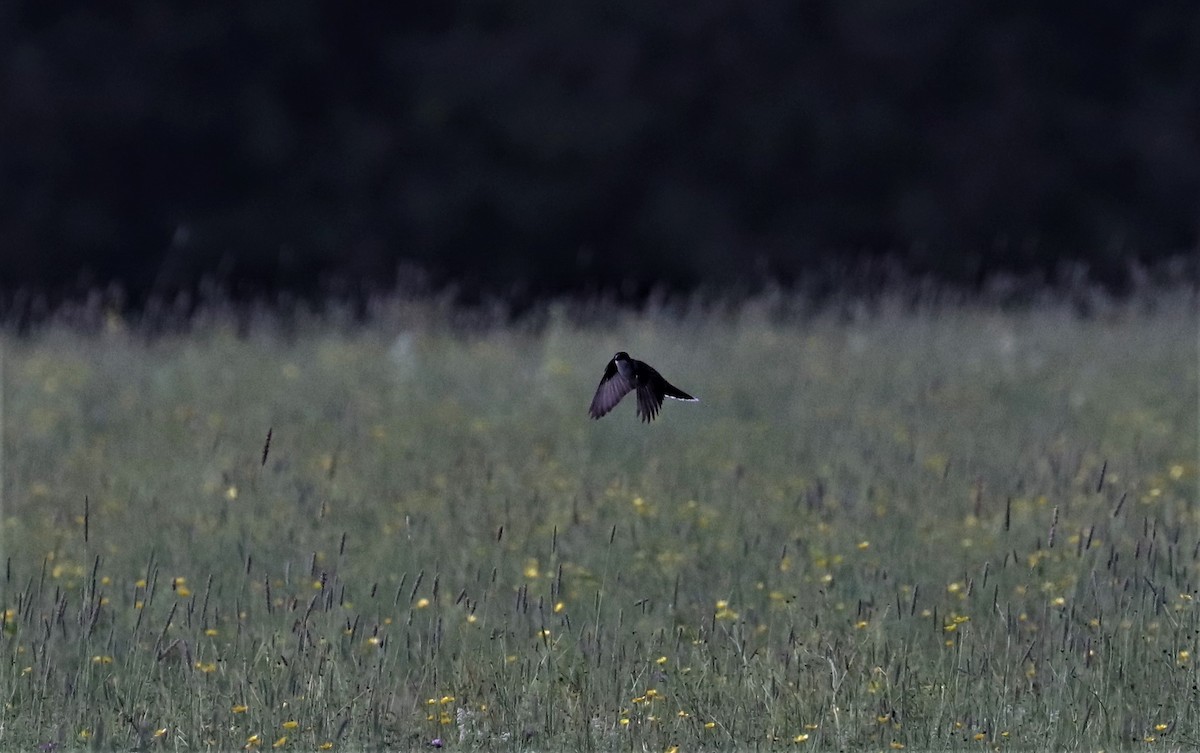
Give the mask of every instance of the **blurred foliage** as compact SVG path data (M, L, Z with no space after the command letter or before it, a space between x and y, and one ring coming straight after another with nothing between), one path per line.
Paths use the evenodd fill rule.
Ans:
M135 296L191 288L205 275L241 290L388 287L408 265L471 290L526 294L786 280L818 267L894 253L913 271L971 283L992 271L1051 273L1062 259L1084 261L1099 279L1120 280L1133 256L1145 261L1183 252L1195 244L1200 152L1193 125L1200 121L1200 11L1192 3L1092 4L1087 11L1032 3L942 5L915 1L637 3L551 4L486 0L360 7L301 1L187 5L134 0L118 4L13 2L0 9L1 112L0 288L119 282Z
M335 320L239 322L216 313L189 332L151 336L115 316L98 333L52 323L23 338L0 333L5 402L0 505L0 748L7 750L428 750L435 739L456 750L666 751L761 750L1111 750L1157 742L1162 750L1195 749L1200 736L1200 510L1197 506L1196 294L1162 290L1083 318L1059 304L1007 309L888 301L876 311L816 310L791 297L761 298L729 311L547 308L540 320L456 322L442 306L394 299L366 326L345 327ZM585 409L610 353L621 347L648 359L702 402L668 404L652 426L639 423L628 400L598 422Z

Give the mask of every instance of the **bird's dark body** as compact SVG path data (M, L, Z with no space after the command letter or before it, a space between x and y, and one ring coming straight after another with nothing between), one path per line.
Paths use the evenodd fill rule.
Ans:
M589 409L589 415L596 420L605 415L630 391L636 391L638 416L646 423L656 418L665 397L687 401L698 401L694 397L671 384L656 370L644 362L633 359L625 352L618 352L607 365Z

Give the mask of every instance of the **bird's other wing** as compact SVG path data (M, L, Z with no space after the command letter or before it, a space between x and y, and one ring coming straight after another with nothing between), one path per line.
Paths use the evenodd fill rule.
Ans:
M606 414L633 388L633 384L618 372L615 361L610 361L598 386L589 409L590 418L598 419Z
M637 389L637 395L638 415L643 421L648 423L654 419L661 408L662 402L662 398L654 388L652 380L650 383L644 384Z

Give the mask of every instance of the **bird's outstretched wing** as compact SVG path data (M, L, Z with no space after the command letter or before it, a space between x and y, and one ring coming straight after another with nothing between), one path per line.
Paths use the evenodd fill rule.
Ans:
M598 419L608 413L633 388L633 384L619 373L615 361L609 361L589 408L589 415L594 419ZM639 391L639 406L640 402L640 389Z

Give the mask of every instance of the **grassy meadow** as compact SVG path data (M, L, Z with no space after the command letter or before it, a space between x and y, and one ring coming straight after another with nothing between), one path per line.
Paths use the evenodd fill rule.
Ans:
M113 318L94 328L52 323L1 340L3 399L0 748L143 750L509 749L538 751L1175 749L1200 747L1200 515L1197 504L1198 405L1196 296L1168 291L1094 309L1087 317L1052 302L1013 307L953 304L806 307L801 300L765 299L730 308L575 309L554 306L509 323L427 302L384 301L364 324L333 316L296 321L209 312L182 330L152 334ZM637 422L631 397L600 422L585 413L605 363L617 349L645 359L701 403L668 402L652 426Z

